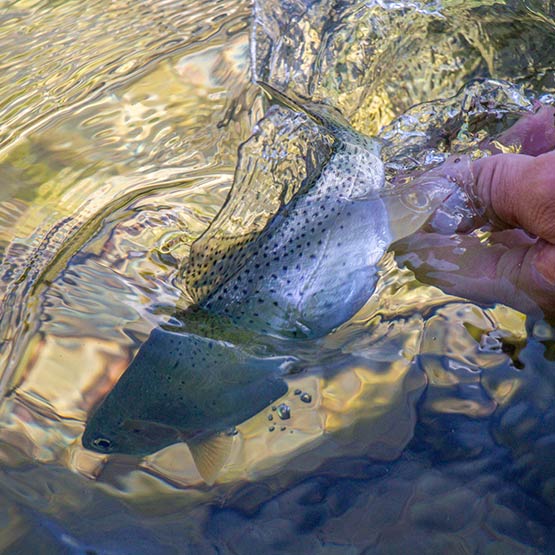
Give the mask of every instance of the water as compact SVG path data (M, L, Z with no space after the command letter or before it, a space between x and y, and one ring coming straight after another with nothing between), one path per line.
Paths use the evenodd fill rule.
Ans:
M0 482L0 552L8 554L49 553L298 553L354 554L411 553L555 553L554 520L555 331L546 322L532 322L507 306L481 307L419 282L389 254L382 261L377 291L357 315L303 354L313 369L290 376L288 394L237 428L230 460L211 488L202 481L184 444L177 444L143 460L127 456L106 457L83 449L80 440L89 411L108 393L152 328L192 301L182 290L183 267L191 245L218 213L234 177L238 148L265 113L265 104L252 76L338 106L360 132L380 134L389 141L385 153L389 180L406 171L431 165L505 127L538 98L552 103L555 9L551 2L283 2L259 0L252 9L248 2L144 2L137 8L123 2L10 2L0 7L0 165L1 333ZM288 199L306 171L298 162L278 165L277 188L264 197L270 214L280 193ZM285 133L277 131L271 141L252 144L242 159L284 145ZM254 230L269 218L235 199L244 210L238 221ZM510 81L476 82L477 77ZM407 197L414 210L422 201Z

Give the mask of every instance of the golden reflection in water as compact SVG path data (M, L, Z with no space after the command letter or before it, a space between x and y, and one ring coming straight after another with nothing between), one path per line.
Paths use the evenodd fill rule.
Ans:
M218 483L224 484L241 480L252 480L271 475L280 469L296 472L305 472L317 467L328 458L350 453L371 453L372 457L382 460L394 459L411 437L414 405L403 400L413 392L421 391L426 382L425 377L412 370L412 356L416 351L422 324L416 319L411 326L400 328L394 334L407 355L392 362L388 344L368 354L367 365L347 365L336 375L327 379L316 376L293 377L289 380L290 390L288 394L275 402L273 407L285 402L291 409L291 418L282 421L272 406L236 427L238 431L230 459L218 477ZM188 450L183 444L177 444L147 458L141 465L146 471L171 483L183 487L203 484ZM91 463L95 457L99 467L106 462L106 457L99 455L93 457L79 446L73 445L71 459L77 471L103 479L102 472ZM297 388L309 394L312 400L306 403L293 393ZM133 491L139 494L137 481L133 481Z
M179 291L165 291L159 283L170 283L177 270L156 260L157 251L184 259L191 241L204 230L226 198L239 147L262 114L262 105L248 76L248 6L227 1L228 14L204 43L188 43L193 22L208 22L217 3L184 14L179 4L148 18L155 3L145 2L143 14L113 2L105 17L112 34L92 25L95 12L104 11L105 2L88 4L86 17L77 17L81 4L69 2L36 13L33 22L21 32L38 37L33 48L21 49L14 37L23 16L16 17L2 31L2 55L25 67L31 55L45 62L33 77L40 85L10 104L15 89L30 83L30 72L21 79L6 77L0 100L3 148L0 169L9 186L0 193L0 237L15 276L10 285L36 279L39 294L59 293L58 311L41 307L38 292L30 301L25 330L30 337L21 352L4 351L3 366L15 364L12 396L2 405L0 438L34 461L65 464L70 469L116 490L145 495L169 484L185 488L203 485L185 445L174 445L142 461L105 457L85 451L78 443L88 411L108 393L130 361L131 340L122 334L108 335L99 327L108 312L118 321L109 330L125 325L143 339L156 320L144 308L161 298L177 300ZM316 467L329 458L360 454L380 460L395 459L412 437L414 404L427 383L441 389L462 382L484 388L490 396L470 401L446 395L431 403L434 411L483 417L511 399L518 387L517 377L488 382L487 371L507 359L506 353L480 351L480 336L495 333L515 345L525 337L523 316L502 306L486 312L416 282L410 271L397 269L391 255L385 256L379 291L356 316L327 340L330 345L350 341L349 348L362 356L333 375L291 377L289 394L277 402L288 402L293 417L269 432L271 407L239 426L231 458L217 480L222 484L268 476L283 468L300 473ZM412 103L452 94L479 61L441 55L428 64L432 50L421 63L428 68L422 80L392 87L409 62L385 64L399 53L393 48L370 73L380 77L363 99L356 88L330 96L360 130L374 133ZM75 253L97 256L93 270L83 264L73 285L63 274ZM348 338L354 329L374 334L371 346ZM127 287L93 290L91 282L112 283L117 274ZM306 42L316 50L320 37L314 29L306 29ZM303 403L292 393L297 387L311 394L311 403ZM102 297L111 300L85 311L82 305ZM480 51L488 67L495 63L489 47ZM21 329L14 324L4 338L14 342ZM439 65L445 73L435 82L429 76ZM402 24L390 37L412 34ZM49 49L43 45L61 33L67 33ZM322 81L320 93L333 90L334 83ZM74 32L87 40L69 47ZM179 38L175 45L168 42L168 27ZM162 205L180 217L161 216ZM349 51L344 59L353 61L360 53ZM446 368L440 358L446 354L451 362ZM314 60L302 59L305 70ZM36 261L36 275L28 273Z
M238 29L240 20L244 28L249 13L247 4L242 2L191 2L185 10L182 2L158 2L154 0L145 1L131 9L126 1L102 2L88 2L85 10L81 2L71 1L54 4L40 1L16 2L4 20L0 37L0 63L3 68L3 85L0 89L0 146L7 147L41 125L58 117L61 110L67 114L79 109L83 103L110 93L114 86L136 78L148 72L152 63L178 53L202 38L204 34L227 24Z
M231 457L218 477L218 484L269 477L279 469L291 472L306 472L317 467L329 458L360 453L378 460L394 460L412 436L414 403L427 383L437 387L474 382L479 387L481 372L504 362L506 355L501 352L480 352L480 344L467 329L483 334L494 332L515 342L524 336L523 320L518 314L503 307L485 312L469 304L453 303L442 308L424 324L422 318L413 318L403 323L378 325L375 336L383 338L368 346L365 342L351 347L352 352L364 355L366 363L346 364L333 376L299 375L289 379L290 392L274 404L285 402L291 409L291 419L282 421L270 407L239 426ZM144 462L124 459L121 464L83 449L80 444L80 436L87 413L113 386L129 362L128 352L115 342L63 338L51 336L35 344L26 377L11 401L3 406L3 421L10 424L2 430L2 439L22 450L29 457L44 462L62 461L84 476L139 496L149 495L159 487L191 488L203 484L185 444L177 444L146 458ZM506 403L518 387L518 380L513 379L489 388L490 398L480 401L461 400L444 395L432 405L436 412L461 412L473 417L482 417L492 412L497 404ZM311 395L311 401L304 404L294 392L297 388ZM452 364L447 368L437 362L447 354ZM469 370L461 375L451 373L458 368ZM419 353L420 367L413 363ZM109 471L105 482L105 466Z
M37 329L38 315L32 309L41 310L32 299L27 299L27 289L55 280L70 259L97 230L106 216L141 193L167 186L180 186L187 190L189 184L209 179L212 183L210 201L205 196L199 217L213 216L223 201L233 172L238 144L246 138L255 121L260 117L261 104L253 99L256 89L247 80L248 33L242 22L245 13L232 10L220 24L233 28L237 33L228 44L223 36L216 34L205 55L201 57L196 46L176 54L171 49L166 58L113 90L64 114L48 127L37 130L27 137L23 134L7 149L0 170L9 186L5 193L12 195L4 200L0 195L0 242L10 245L5 255L11 278L1 281L0 290L4 295L4 342L0 351L0 362L5 370L1 381L5 390L14 372L16 382L21 373L14 363L23 353L25 338L17 322L26 317L31 328ZM188 76L201 66L204 72L190 82ZM234 125L220 125L233 116ZM207 224L201 219L199 230Z

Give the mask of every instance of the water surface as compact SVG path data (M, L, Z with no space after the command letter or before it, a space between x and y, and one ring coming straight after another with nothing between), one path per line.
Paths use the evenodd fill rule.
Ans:
M182 288L183 267L192 241L204 231L222 206L237 169L239 144L248 139L267 108L253 77L339 107L358 130L388 138L385 156L389 175L434 164L502 129L537 99L552 103L555 13L550 2L355 2L231 2L110 2L11 2L0 7L0 173L1 333L0 480L1 553L161 553L384 553L554 553L555 361L553 328L503 306L478 306L418 282L409 270L398 268L390 252L382 261L378 290L355 317L307 351L313 370L292 375L283 402L289 405L292 417L270 430L271 406L238 427L231 459L211 488L201 480L185 444L177 444L147 458L101 455L84 450L80 440L88 414L113 386L153 327L166 321L174 306L186 307L191 301ZM283 145L284 131L254 146L239 162ZM275 178L294 182L303 176L299 164L280 165ZM248 221L250 204L238 203ZM304 403L295 389L310 395Z

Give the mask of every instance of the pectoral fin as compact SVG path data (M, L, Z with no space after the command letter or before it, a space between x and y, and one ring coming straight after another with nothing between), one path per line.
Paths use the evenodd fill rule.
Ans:
M198 471L202 478L208 485L212 485L215 481L219 473L227 461L230 455L234 437L226 434L220 434L198 441L190 441L187 443Z

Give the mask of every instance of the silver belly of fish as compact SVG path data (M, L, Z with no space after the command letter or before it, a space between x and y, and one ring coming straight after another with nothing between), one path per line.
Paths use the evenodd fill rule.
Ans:
M388 214L379 192L384 183L384 172L377 142L350 130L339 141L339 147L309 191L296 197L278 213L257 240L253 254L233 276L201 303L202 307L213 312L225 314L238 325L266 333L274 333L303 337L320 337L350 318L362 307L374 291L377 279L377 264L391 242Z

